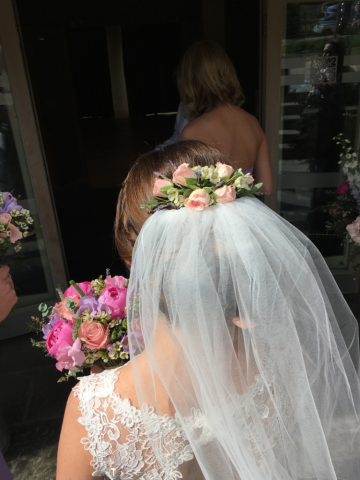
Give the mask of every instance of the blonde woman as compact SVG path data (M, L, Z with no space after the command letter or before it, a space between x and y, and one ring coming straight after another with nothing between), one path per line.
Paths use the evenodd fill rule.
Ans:
M177 70L177 79L180 96L188 119L190 123L183 128L181 135L182 140L199 140L214 147L230 160L235 167L254 174L257 182L263 182L262 191L271 194L273 187L273 182L266 137L256 118L241 108L245 98L240 86L233 64L223 49L214 42L202 40L194 43L187 51L181 60Z

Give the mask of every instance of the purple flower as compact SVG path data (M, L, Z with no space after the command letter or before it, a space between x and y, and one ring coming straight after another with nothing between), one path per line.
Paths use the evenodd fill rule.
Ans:
M4 195L4 199L3 203L0 207L0 214L7 213L11 211L12 210L21 210L21 206L17 204L17 200L13 197L11 193L7 192L4 192L3 195Z
M85 296L80 298L79 302L80 306L76 314L76 317L79 317L85 312L89 313L92 317L96 316L98 307L98 303L96 299L94 297L90 296Z
M112 344L108 344L106 347L107 351L112 351L114 348Z
M112 311L111 308L104 303L99 303L97 307L97 311L96 312L97 314L106 313L106 315L111 315Z
M130 352L130 348L129 346L131 342L132 349L132 353L135 353L138 348L144 348L145 346L142 334L140 331L133 331L129 333L129 336L125 335L121 341L120 342L124 350L128 353ZM130 338L130 343L129 341Z
M48 335L57 322L61 319L60 315L57 313L55 313L51 320L50 319L49 323L43 326L42 330L44 334L43 338L46 340Z

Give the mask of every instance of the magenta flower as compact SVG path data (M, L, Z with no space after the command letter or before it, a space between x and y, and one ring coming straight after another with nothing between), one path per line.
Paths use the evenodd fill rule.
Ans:
M60 346L64 343L66 343L72 346L74 342L72 338L73 329L74 327L73 323L69 323L62 320L58 320L48 334L46 340L46 347L49 353L56 356L58 350Z
M81 283L77 283L77 285L88 297L91 293L90 291L91 289L91 283L89 282L83 282ZM80 295L79 294L73 286L71 285L66 291L65 289L64 296L67 297L71 297L75 296L80 299Z
M125 316L126 299L127 289L121 289L115 286L111 286L104 289L101 295L98 300L99 304L105 303L111 310L111 319L118 318L116 317L122 318L126 317Z
M72 345L70 345L66 342L62 343L58 349L56 355L56 359L59 361L56 363L56 367L60 372L64 369L70 370L82 365L85 360L85 354L81 350L81 342L78 337Z
M342 195L347 193L349 189L349 184L348 182L344 182L338 187L337 192L337 194Z

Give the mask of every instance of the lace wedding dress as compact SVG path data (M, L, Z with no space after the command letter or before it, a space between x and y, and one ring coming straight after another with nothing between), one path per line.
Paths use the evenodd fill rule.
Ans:
M82 415L78 420L87 430L88 436L81 441L93 457L91 464L94 469L93 475L111 479L132 480L140 478L146 480L175 480L181 478L204 478L199 468L194 467L196 460L178 416L160 416L155 413L153 408L144 404L141 410L133 407L128 399L122 399L114 390L114 386L118 379L122 367L112 370L108 370L100 374L82 378L74 390L74 394L79 397L79 409ZM238 403L247 414L247 421L242 426L243 434L251 443L251 437L255 440L259 435L249 413L249 404L254 401L259 414L263 419L274 447L277 441L279 428L276 415L269 415L269 409L266 403L268 396L259 374L248 393L237 397ZM186 418L186 427L195 432L197 446L211 442L214 436L208 423L200 411L193 410L191 417ZM161 446L162 458L160 462L157 458L152 447L154 441ZM263 453L257 450L257 456Z

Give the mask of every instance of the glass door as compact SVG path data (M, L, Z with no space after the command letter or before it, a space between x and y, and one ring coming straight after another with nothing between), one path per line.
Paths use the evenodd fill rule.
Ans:
M360 25L360 1L330 2L307 1L301 2L269 0L267 4L266 97L266 111L265 115L266 131L269 142L273 169L276 179L276 190L267 200L268 205L311 238L325 258L329 266L338 274L348 274L348 280L344 290L350 290L354 275L346 269L347 249L338 237L326 235L325 223L330 219L317 209L334 197L334 193L342 181L339 162L340 148L332 138L341 133L355 150L359 150Z
M37 225L43 226L35 235L24 240L20 257L14 257L14 252L8 252L12 256L5 256L4 263L9 265L19 300L16 306L15 315L11 315L2 323L8 328L0 330L0 339L24 333L28 330L27 326L30 316L37 312L37 305L42 302L53 303L56 298L55 286L59 283L64 284L66 279L59 232L56 223L38 135L19 44L11 1L4 1L0 7L0 191L11 191L15 197L20 197L19 202L24 208L29 209Z

